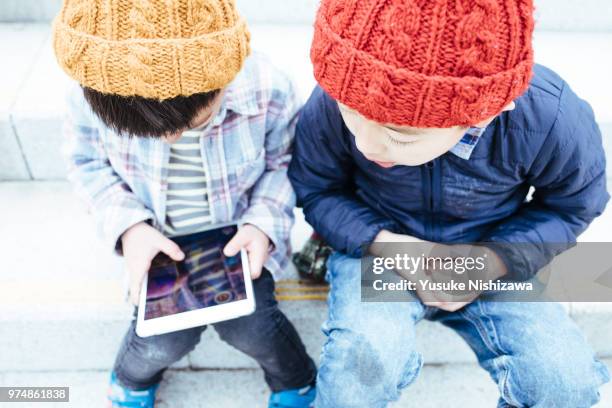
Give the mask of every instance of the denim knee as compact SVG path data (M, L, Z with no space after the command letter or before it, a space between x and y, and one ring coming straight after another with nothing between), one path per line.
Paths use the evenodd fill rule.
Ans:
M388 402L398 400L401 390L413 382L418 375L422 366L422 356L412 349L386 349L382 346L384 342L373 341L363 334L346 329L336 329L331 331L323 350L322 362L317 380L318 388L316 408L363 407L373 408L386 406Z
M204 327L198 327L165 334L141 338L135 332L135 321L131 326L125 336L119 353L115 362L114 369L117 373L118 378L128 385L134 386L138 384L149 384L160 380L162 371L194 349L199 342Z
M500 385L502 396L507 402L517 406L568 408L585 408L594 406L600 399L599 387L610 379L608 371L604 364L596 360L577 361L563 358L565 355L558 355L556 360L551 358L541 359L525 357L522 364L517 364L516 360L509 365L505 379ZM572 350L568 350L565 356L570 354Z
M214 324L214 328L221 340L241 351L246 351L271 345L270 341L263 345L261 341L254 341L261 339L281 335L278 322L282 316L282 312L276 307L267 307L269 308L257 310L250 315Z
M202 329L198 327L190 329L183 330L164 335L150 337L145 339L139 338L134 342L134 348L139 351L142 357L147 360L168 364L172 364L194 349L199 342Z

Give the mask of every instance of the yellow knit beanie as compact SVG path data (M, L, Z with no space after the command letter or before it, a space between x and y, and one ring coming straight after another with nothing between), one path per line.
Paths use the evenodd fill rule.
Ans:
M234 0L64 0L62 10L53 23L53 45L58 62L64 71L82 85L104 93L160 99L211 91L225 87L236 77L250 51L250 35L245 22L237 13Z

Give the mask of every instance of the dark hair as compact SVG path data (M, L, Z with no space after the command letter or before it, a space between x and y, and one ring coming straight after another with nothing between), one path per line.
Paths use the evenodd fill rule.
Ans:
M220 92L219 90L186 96L178 96L173 98L162 100L144 98L139 96L123 96L112 94L106 94L87 87L83 87L84 96L93 111L102 121L106 125L117 133L132 136L160 137L170 133L176 132L182 129L191 127L191 123L198 113L209 106Z

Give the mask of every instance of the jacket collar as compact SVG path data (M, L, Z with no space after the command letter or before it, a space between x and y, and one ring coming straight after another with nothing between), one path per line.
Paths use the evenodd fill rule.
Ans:
M243 69L234 80L226 87L223 104L223 107L236 113L249 116L258 114L260 111L260 107L258 101L259 90L255 88L254 79L249 77L248 73Z
M459 142L452 148L451 147L450 152L459 157L466 160L469 160L473 151L487 128L470 127Z

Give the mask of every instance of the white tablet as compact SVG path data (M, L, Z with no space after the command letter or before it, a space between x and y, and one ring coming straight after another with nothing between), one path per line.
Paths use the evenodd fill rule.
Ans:
M236 233L239 225L234 223L211 226L209 229L194 234L170 238L184 250L185 258L180 262L175 262L163 253L158 254L153 261L140 293L136 333L141 337L165 333L231 319L252 313L255 309L255 302L246 251L242 250L240 254L233 257L223 256L223 248Z

